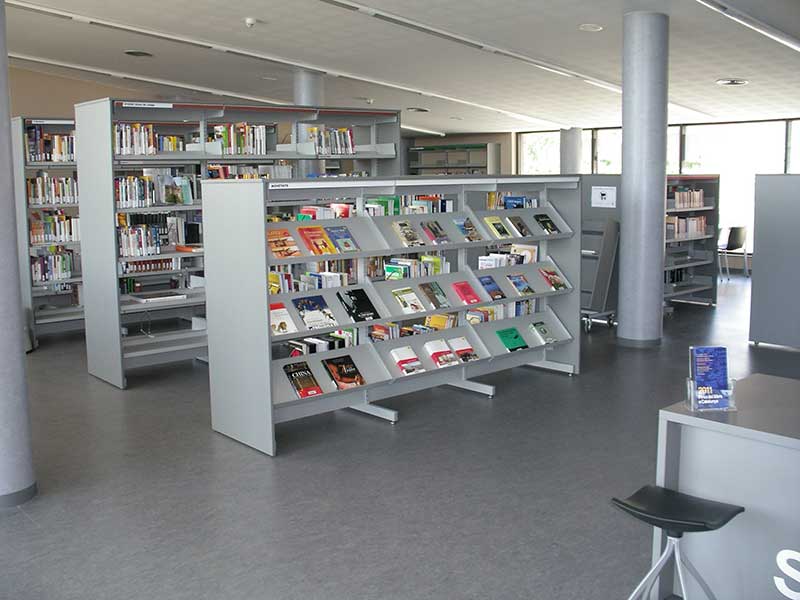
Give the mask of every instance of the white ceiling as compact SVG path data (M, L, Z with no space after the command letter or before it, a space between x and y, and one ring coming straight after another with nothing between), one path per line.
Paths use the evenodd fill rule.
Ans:
M325 75L325 100L328 105L367 106L363 98L374 98L373 107L400 108L423 106L431 113L403 113L404 124L447 132L532 130L571 126L619 126L621 95L583 82L588 77L619 85L621 78L622 15L630 0L360 0L369 7L400 18L577 73L581 77L563 77L527 63L392 22L321 0L238 0L224 4L216 0L38 0L34 3L7 0L8 46L14 65L44 69L48 62L64 75L73 67L149 79L149 85L173 84L164 94L197 97L180 91L178 84L250 98L291 103L293 69L299 64L339 76ZM671 0L670 79L670 122L691 122L800 117L800 54L708 9L694 0ZM800 31L800 10L797 0L770 0L768 11L753 0L731 0L776 23L783 23L785 33ZM243 52L237 54L126 31L120 27L137 29ZM720 77L749 78L750 86L724 89L713 82ZM131 48L152 52L154 58L135 59L122 54ZM580 23L600 23L605 29L598 34L578 31ZM24 8L44 7L67 13L61 17ZM249 16L261 21L249 30L242 21ZM103 25L86 23L83 17L109 21ZM81 77L108 77L83 73Z

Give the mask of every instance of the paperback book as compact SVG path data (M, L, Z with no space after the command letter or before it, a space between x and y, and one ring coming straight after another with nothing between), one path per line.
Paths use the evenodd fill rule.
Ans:
M309 329L318 329L338 326L338 324L327 304L322 296L308 296L310 297L297 298L292 300L294 305L303 321Z
M492 300L498 300L507 298L491 275L477 277L485 290Z
M433 330L441 330L451 328L456 325L456 315L446 314L437 314L426 317L424 325Z
M297 329L288 311L283 303L274 303L269 305L269 315L271 328L273 335L280 335L297 332Z
M694 385L695 400L694 405L698 410L728 410L733 408L728 372L727 349L721 346L701 346L697 347L690 347L690 375Z
M445 341L440 339L441 340L433 340L424 344L424 348L438 368L453 366L459 364L459 360Z
M447 342L450 347L459 360L464 363L479 360L479 357L469 342L466 337L458 337L447 340Z
M526 278L523 274L519 273L515 274L509 274L506 276L509 281L521 296L534 294L535 290L530 285Z
M297 229L298 234L304 242L307 248L315 255L337 254L338 252L330 239L321 226L304 226Z
M557 234L561 232L548 214L535 214L534 218L541 228L546 235Z
M365 381L352 358L350 355L337 357L323 360L322 362L335 385L337 390L344 390L364 385Z
M529 237L534 235L520 216L512 216L507 218L508 223L510 227L515 234L520 237Z
M407 221L397 221L391 224L404 247L410 247L423 246L426 244L411 224Z
M437 282L433 281L434 282L423 283L419 285L420 290L433 307L434 309L447 308L452 307L445 293Z
M397 300L401 307L404 314L412 314L426 311L422 303L412 288L408 287L393 290L392 294Z
M529 327L532 332L536 334L542 339L544 344L551 344L557 341L555 337L551 333L549 329L546 324L542 321L536 321L538 322L531 323Z
M466 280L461 282L456 282L452 284L452 288L465 305L478 304L481 300L470 284Z
M337 297L342 304L349 316L356 322L370 321L379 318L379 315L363 287L351 290L346 290L337 292Z
M335 226L333 227L325 227L324 229L334 246L342 253L359 251L360 249L355 240L346 226Z
M484 218L491 231L496 238L501 239L506 239L512 237L511 233L508 230L499 217L490 216Z
M406 346L391 350L390 355L404 375L410 375L425 372L425 370L419 358L410 346Z
M483 241L483 238L469 218L455 218L454 223L467 242L474 242Z
M496 334L507 351L512 352L529 348L516 328L512 327L496 331Z
M564 289L567 289L567 285L555 270L553 269L540 268L539 271L544 278L550 286L551 290L556 291Z
M322 390L312 372L306 362L299 362L286 365L282 368L292 385L299 399L322 394Z
M511 254L518 255L523 257L522 264L536 263L538 259L538 245L512 244L510 251Z
M451 241L444 230L441 226L438 221L423 221L421 224L421 228L431 243L435 245L438 245L450 243Z

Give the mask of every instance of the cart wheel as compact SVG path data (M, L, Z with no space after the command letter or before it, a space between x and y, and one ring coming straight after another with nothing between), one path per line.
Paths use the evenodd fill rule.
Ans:
M609 328L613 328L615 324L613 315L612 315L607 318L607 325Z
M587 317L583 319L584 323L584 330L587 334L591 331L592 327L592 323L591 319Z

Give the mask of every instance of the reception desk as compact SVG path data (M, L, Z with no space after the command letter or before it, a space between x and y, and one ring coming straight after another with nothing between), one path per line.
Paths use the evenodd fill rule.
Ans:
M735 383L735 398L738 411L693 413L681 402L660 411L656 484L689 494L746 507L745 512L718 531L685 535L682 544L685 553L697 568L719 600L800 600L800 381L757 374ZM662 599L679 592L674 586L678 582L671 569L662 576L653 598ZM653 547L653 561L662 553L663 533L656 528ZM706 598L699 586L689 577L688 598Z

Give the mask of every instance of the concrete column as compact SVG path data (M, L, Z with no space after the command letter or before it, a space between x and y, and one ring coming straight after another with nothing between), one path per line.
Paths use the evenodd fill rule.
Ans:
M560 130L560 173L564 175L581 174L582 144L582 128L571 128Z
M33 467L23 342L23 316L20 285L10 134L10 121L6 35L5 0L0 0L0 507L14 506L24 503L36 494L37 489Z
M293 100L296 105L303 106L324 106L324 81L321 73L299 69L294 72L293 87ZM325 174L325 160L303 160L297 162L295 177L305 177L312 173ZM305 124L297 124L297 142L303 142L308 141L308 130L310 126Z
M650 346L660 344L662 332L663 280L666 191L666 172L669 16L657 12L633 11L625 14L623 40L623 147L619 290L618 313L618 339L623 345Z

